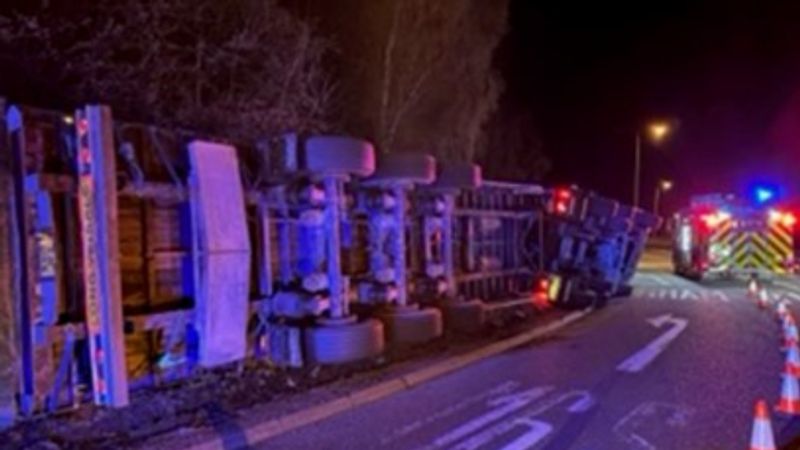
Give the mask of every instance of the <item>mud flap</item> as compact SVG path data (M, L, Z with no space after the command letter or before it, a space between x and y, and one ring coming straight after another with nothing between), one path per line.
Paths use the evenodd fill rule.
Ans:
M193 141L188 148L191 170L190 184L193 234L195 308L194 324L198 335L198 362L201 366L210 367L228 363L244 358L246 353L250 259L250 245L246 223L244 197L235 148L227 145L197 141Z

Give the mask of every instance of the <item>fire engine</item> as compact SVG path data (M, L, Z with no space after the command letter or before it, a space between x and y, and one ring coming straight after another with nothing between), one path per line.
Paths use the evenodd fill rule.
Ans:
M697 280L741 276L766 279L793 271L795 267L794 250L794 235L797 219L794 213L772 202L773 193L760 189L756 194L755 202L731 195L711 194L692 198L689 207L678 212L674 218L672 247L673 265L676 274Z

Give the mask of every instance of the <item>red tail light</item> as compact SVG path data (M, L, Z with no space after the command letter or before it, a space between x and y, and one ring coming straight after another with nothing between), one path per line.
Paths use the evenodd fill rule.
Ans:
M549 280L545 278L543 278L539 280L539 291L543 292L547 292L549 288Z
M557 214L565 214L569 212L569 208L572 197L572 192L568 189L560 188L555 190L553 197L553 212Z

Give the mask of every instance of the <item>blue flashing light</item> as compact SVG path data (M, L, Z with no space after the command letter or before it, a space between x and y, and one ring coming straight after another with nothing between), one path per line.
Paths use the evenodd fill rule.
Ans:
M761 187L756 187L754 193L756 202L762 204L766 203L775 198L776 194L774 190L766 187L760 186Z

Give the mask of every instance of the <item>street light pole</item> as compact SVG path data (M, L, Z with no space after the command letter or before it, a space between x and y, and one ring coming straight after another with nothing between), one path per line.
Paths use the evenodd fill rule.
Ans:
M634 171L633 188L633 201L632 201L634 208L639 206L640 178L641 164L641 136L639 131L637 131L635 137Z
M642 157L641 153L642 141L641 130L637 128L635 136L634 172L633 187L633 206L638 208L640 205L640 193L641 163ZM660 143L670 132L670 125L666 122L651 122L646 128L648 138L654 143Z

